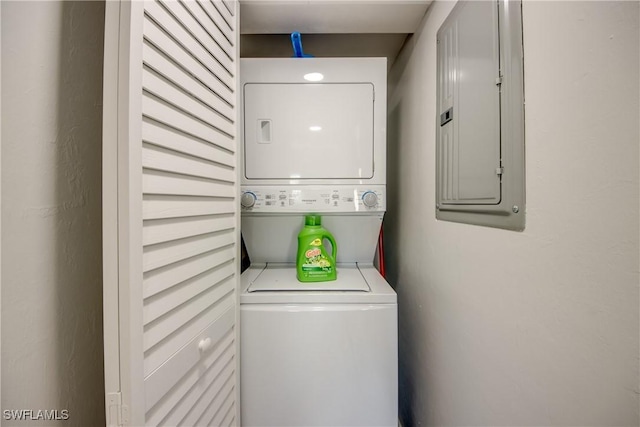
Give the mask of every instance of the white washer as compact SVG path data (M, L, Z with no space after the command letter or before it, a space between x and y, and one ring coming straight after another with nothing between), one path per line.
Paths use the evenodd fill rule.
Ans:
M396 294L372 265L386 204L386 60L382 58L307 58L303 59L241 59L242 107L242 134L241 230L252 264L242 275L242 291L240 296L241 422L245 426L397 426L397 315ZM295 265L298 234L308 213L321 214L323 226L333 234L337 242L337 281L301 284L297 279Z
M253 265L242 276L241 311L241 380L242 424L246 426L397 426L397 315L396 294L374 267L351 264L338 265L338 281L322 283L301 283L296 278L294 265L283 264Z

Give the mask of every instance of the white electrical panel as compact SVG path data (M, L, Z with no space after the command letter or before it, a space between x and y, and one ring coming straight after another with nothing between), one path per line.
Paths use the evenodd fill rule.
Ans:
M436 215L438 219L517 230L524 229L524 115L522 61L522 26L520 1L501 0L497 1L458 2L439 30L437 36L437 73L438 77L436 155Z
M441 204L497 204L500 200L500 177L497 173L500 163L500 127L499 72L499 45L497 8L495 2L481 1L466 4L462 13L440 32L437 45L442 59L438 62L441 90L439 104L440 122L439 145L441 149L439 159L443 176L440 182Z

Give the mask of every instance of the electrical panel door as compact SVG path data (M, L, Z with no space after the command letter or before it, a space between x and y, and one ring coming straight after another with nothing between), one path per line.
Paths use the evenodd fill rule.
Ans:
M525 224L524 94L523 77L522 0L495 0L491 1L458 1L437 32L436 198L436 219L523 231Z
M437 160L439 168L439 191L441 204L498 204L501 197L500 173L500 97L498 11L496 2L480 1L465 3L454 16L447 20L438 33L438 97L439 155Z

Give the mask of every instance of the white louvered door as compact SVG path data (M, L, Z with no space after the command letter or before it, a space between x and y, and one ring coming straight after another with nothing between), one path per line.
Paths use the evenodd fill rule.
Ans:
M195 426L239 425L238 338L239 228L237 168L237 93L239 5L231 0L166 0L158 1L108 1L106 7L103 146L103 202L105 365L107 419L108 425Z

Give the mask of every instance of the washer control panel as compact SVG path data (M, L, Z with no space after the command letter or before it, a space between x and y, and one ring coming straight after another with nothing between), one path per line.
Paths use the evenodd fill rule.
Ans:
M310 185L306 186L241 186L240 204L243 212L277 212L281 213L292 212L382 212L386 211L385 196L385 186L322 185Z

